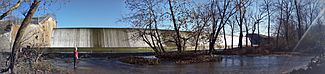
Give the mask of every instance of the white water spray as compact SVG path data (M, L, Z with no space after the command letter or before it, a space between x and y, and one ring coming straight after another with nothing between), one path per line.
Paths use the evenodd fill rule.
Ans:
M298 42L296 46L294 47L293 51L297 51L296 50L301 43L304 38L306 37L307 33L309 33L309 32L311 28L312 27L318 25L316 24L318 20L322 17L324 18L325 17L324 11L325 13L325 8L323 8L317 17L313 20L312 25L310 25L306 31ZM324 19L322 20L325 21Z

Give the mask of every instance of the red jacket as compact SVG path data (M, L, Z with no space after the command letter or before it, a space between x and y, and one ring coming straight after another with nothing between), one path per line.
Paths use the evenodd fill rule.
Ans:
M74 53L74 58L78 59L78 52L75 48Z

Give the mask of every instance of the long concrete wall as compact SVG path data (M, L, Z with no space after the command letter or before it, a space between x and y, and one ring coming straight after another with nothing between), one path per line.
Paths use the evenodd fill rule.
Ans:
M129 29L120 29L102 28L57 28L53 30L53 33L50 47L72 47L76 46L81 47L93 47L97 48L112 47L150 47L144 43L144 42L140 40L136 40L130 39L132 33L127 30Z
M124 28L55 28L52 33L51 42L50 40L51 44L49 47L57 47L61 48L70 47L76 47L74 46L81 47L100 48L120 47L150 47L145 42L140 39L142 38L137 38L133 37L135 31L132 31L132 29ZM224 41L222 36L219 38L221 38L219 42L217 43L216 48L223 48L226 41ZM209 47L207 42L203 42L199 41L200 47L205 47L205 48ZM227 46L230 47L231 43L231 38L230 36L226 36L227 42ZM233 45L234 43L234 47L238 47L238 36L237 38L235 35ZM187 46L189 48L195 46L193 45L189 45L194 43L192 41L188 41ZM173 46L171 42L170 44L172 45L168 45L168 42L164 42L164 44L162 45L169 46ZM170 33L166 33L169 31L161 31L165 34L170 35ZM245 40L246 42L246 38L243 38L243 44L246 45ZM250 45L250 42L248 42L248 45ZM167 40L162 40L165 41L169 41ZM218 46L222 46L223 47L218 47Z

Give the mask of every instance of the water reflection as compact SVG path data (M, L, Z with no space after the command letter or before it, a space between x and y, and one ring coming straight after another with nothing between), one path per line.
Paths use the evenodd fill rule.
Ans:
M278 74L283 73L292 69L301 67L305 65L309 62L311 57L301 56L221 56L225 58L220 62L203 63L193 64L182 65L167 63L163 63L160 65L133 65L119 62L119 61L110 60L96 59L82 59L80 63L79 64L77 72L78 74L87 73L94 73L92 72L101 73L108 73L131 74L129 73L136 74L144 74L142 73L151 74L168 74L172 73L181 74L195 74L200 73L200 74L204 73L209 74L260 74ZM71 64L65 63L59 63L60 67L63 67L68 69L72 69L72 63L70 68L69 65Z

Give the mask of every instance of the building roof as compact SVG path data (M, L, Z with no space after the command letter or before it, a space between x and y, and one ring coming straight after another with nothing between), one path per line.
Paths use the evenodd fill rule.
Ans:
M32 20L32 22L30 23L34 24L38 24L44 22L48 19L52 17L51 15L48 15L39 17L33 17Z
M1 20L0 23L1 25L0 26L4 26L5 24L5 26L9 24L21 25L21 24L24 19L22 18L16 18L18 19L10 20ZM45 21L53 16L51 15L44 15L46 16L34 17L32 19L31 24L38 24Z
M14 20L0 20L0 34L2 34L10 31L10 27L14 24L15 25L21 25L21 24L23 20L24 19L20 18L18 20L18 18ZM52 17L52 15L44 15L46 16L37 17L33 17L31 23L30 24L36 25L40 23L44 22L48 19Z
M250 34L245 35L249 37L254 36L258 36L262 38L268 38L268 36L260 34L252 33L248 33Z

